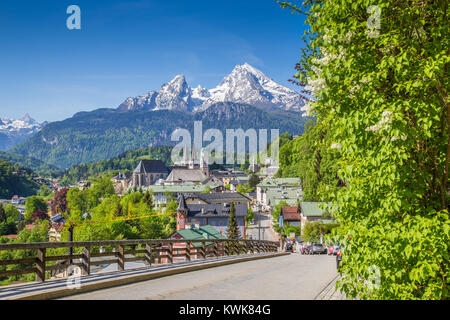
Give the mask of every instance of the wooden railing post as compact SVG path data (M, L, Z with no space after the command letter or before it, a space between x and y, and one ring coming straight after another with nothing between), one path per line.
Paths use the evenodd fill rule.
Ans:
M46 262L45 260L46 248L40 248L37 250L36 269L36 281L44 282L45 280L45 266Z
M151 243L147 243L146 246L145 261L148 265L150 268L152 261L152 250Z
M168 263L172 264L173 262L173 243L168 243Z
M90 247L85 247L83 253L82 265L84 273L87 275L91 274L90 273Z
M202 254L202 258L205 259L206 259L206 248L205 243L206 242L202 241L202 250L201 248Z
M190 250L191 244L188 240L186 243L186 248L185 252L186 256L186 261L190 262L191 260L191 254Z
M124 247L123 245L119 245L118 256L118 271L123 271L125 268L125 260Z
M215 257L218 258L218 245L217 241L214 241L213 248L213 252Z

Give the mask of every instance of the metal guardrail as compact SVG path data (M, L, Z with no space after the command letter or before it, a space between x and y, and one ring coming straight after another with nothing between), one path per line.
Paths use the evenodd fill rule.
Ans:
M172 264L176 258L181 258L185 261L204 259L211 257L228 256L242 254L252 254L264 252L278 252L278 242L263 240L245 240L211 239L192 240L176 239L140 239L138 240L118 240L74 242L45 242L0 244L0 251L21 250L36 250L35 257L16 259L0 260L0 278L9 276L36 273L36 281L44 282L47 276L53 275L57 272L65 269L70 265L75 265L81 268L83 274L87 275L91 273L91 266L98 265L117 263L118 271L124 271L126 262L143 261L149 266L153 264ZM55 255L51 256L47 255L47 249L56 249L59 248L82 248L82 252L78 254ZM99 247L111 247L109 252L101 252ZM13 270L1 270L10 265L16 265ZM91 260L97 257L106 257L107 259ZM47 262L58 262L52 265L47 265ZM130 258L125 255L136 255ZM78 258L79 262L71 263Z

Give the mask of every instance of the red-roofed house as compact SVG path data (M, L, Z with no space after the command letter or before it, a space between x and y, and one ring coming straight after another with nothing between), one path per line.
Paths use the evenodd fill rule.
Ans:
M280 214L283 218L283 223L289 222L288 223L292 226L300 226L301 224L301 220L300 211L298 206L283 206Z
M16 234L13 234L9 235L4 235L2 236L10 239L17 239L18 235Z
M20 201L20 199L18 195L14 195L12 198L11 203L14 205L18 205Z
M63 223L52 223L48 233L50 242L51 241L60 241L61 237L61 233L63 229L64 225Z
M35 226L36 225L31 224L27 224L26 226L25 224L25 228L29 231L33 230Z

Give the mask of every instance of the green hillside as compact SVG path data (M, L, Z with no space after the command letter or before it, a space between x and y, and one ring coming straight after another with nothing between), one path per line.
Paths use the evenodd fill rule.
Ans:
M151 111L132 111L124 112L114 109L98 109L91 112L81 112L68 119L50 123L30 139L13 147L10 151L17 154L38 159L62 169L70 168L75 165L114 157L126 151L145 147L163 145L175 145L170 139L173 131L177 128L185 128L193 132L194 121L203 121L203 132L209 128L216 128L225 133L225 129L251 128L258 129L276 129L293 134L299 134L303 132L303 125L306 120L299 113L289 112L267 112L248 105L232 103L219 103L202 112L194 113L185 113L167 110Z
M56 166L50 165L40 160L33 158L17 154L9 153L11 152L0 151L0 158L8 161L12 164L17 164L22 167L28 168L32 170L36 173L43 176L51 176L55 177L62 172Z
M35 176L34 172L30 169L21 167L17 164L12 164L8 161L0 158L0 198L5 199L9 199L14 195L25 196L29 196L35 194L39 188L39 184L32 180L32 177Z
M91 177L95 177L101 174L131 171L136 167L140 160L145 159L155 159L162 160L166 165L170 165L171 147L162 146L160 147L153 147L141 148L125 152L116 157L104 160L77 165L66 171L61 175L62 181L61 180L62 185L74 184L81 180L85 180Z

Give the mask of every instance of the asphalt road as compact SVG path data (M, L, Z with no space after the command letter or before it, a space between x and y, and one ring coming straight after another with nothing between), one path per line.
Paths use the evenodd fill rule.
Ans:
M255 213L255 224L249 226L247 230L247 238L250 239L250 238L256 240L260 238L262 240L278 241L278 239L275 235L274 231L271 227L271 221L269 215L265 214L261 214ZM260 221L261 230L259 234L258 232L259 222Z
M250 299L261 300L290 300L313 299L337 276L334 256L320 255L301 255L296 253L290 255L240 263L165 277L137 283L68 297L63 299L112 300L116 299L133 300L158 300L165 299L170 300L175 299L198 300L219 300L223 299L230 300Z

